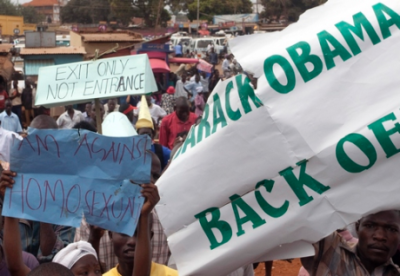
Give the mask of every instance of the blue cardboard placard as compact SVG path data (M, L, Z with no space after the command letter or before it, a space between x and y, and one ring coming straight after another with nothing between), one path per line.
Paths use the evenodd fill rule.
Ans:
M130 183L130 179L137 183L150 183L151 155L146 151L150 149L151 142L148 136L116 137L107 137L89 131L67 130L44 130L32 129L27 137L12 146L10 169L17 172L14 187L6 191L3 208L3 215L13 217L75 227L79 227L83 214L89 224L95 225L105 229L130 235L134 234L144 199L140 194L141 186Z

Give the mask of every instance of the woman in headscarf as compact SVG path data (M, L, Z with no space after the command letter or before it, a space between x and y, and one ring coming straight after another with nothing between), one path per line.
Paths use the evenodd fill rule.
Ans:
M102 275L100 264L98 260L97 255L95 250L89 242L83 241L77 241L79 242L72 243L57 253L53 259L53 262L58 263L66 267L72 271L75 276L85 275L90 276L97 276Z

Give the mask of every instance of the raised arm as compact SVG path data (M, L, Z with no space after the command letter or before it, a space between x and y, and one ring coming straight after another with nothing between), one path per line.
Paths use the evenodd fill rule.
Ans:
M4 231L4 235L3 239L5 258L9 272L10 272L11 276L26 276L31 270L24 264L22 256L22 250L20 233L19 228L19 221L15 218L5 217Z
M45 223L40 223L40 249L42 253L43 256L47 256L52 254L52 252L57 240L57 237L55 233L51 224Z
M149 276L151 269L151 252L150 243L151 235L150 233L152 221L151 216L151 212L160 199L158 191L157 186L153 184L143 184L141 193L145 198L145 202L142 208L139 220L137 232L137 242L135 251L134 264L134 268L132 276Z

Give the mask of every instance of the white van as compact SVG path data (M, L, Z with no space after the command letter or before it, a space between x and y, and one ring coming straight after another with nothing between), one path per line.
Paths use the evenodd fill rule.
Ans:
M200 58L204 59L207 55L207 49L209 44L215 45L215 41L214 39L210 37L211 38L202 38L194 39L192 42L191 47L196 56L196 58Z
M183 54L185 54L187 50L191 50L192 38L193 37L185 36L174 36L176 37L171 37L170 41L171 43L172 51L174 48L174 46L180 43L181 43L183 52Z

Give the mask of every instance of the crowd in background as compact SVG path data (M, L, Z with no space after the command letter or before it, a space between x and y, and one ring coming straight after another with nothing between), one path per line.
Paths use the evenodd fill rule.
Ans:
M34 101L37 85L27 80L24 88L21 92L16 81L7 94L5 85L0 86L0 159L7 159L13 139L24 139L19 134L25 135L23 129L29 126L38 129L85 129L96 133L97 119L102 121L115 112L123 113L139 135L149 135L152 140L151 150L152 154L151 183L142 186L142 193L146 200L142 209L137 229L133 237L105 230L89 224L83 219L79 228L44 223L6 217L0 220L0 229L2 233L0 247L0 276L53 275L86 275L127 276L136 275L169 276L178 275L173 256L170 251L162 226L154 209L159 199L156 182L163 172L168 169L175 153L183 143L190 128L201 120L206 103L219 81L242 72L240 65L228 54L222 62L222 73L213 66L212 73L201 72L194 68L180 67L176 73L155 76L158 92L141 97L133 95L125 97L104 100L99 105L101 117L96 117L96 104L90 102L78 105L65 105L65 111L56 120L50 116L47 109L35 106ZM400 263L399 253L400 239L400 211L390 210L367 216L360 220L350 229L340 229L314 245L315 256L302 259L303 266L299 272L300 276L315 275L364 275L385 276L400 275L399 270L395 263ZM0 206L2 206L5 188L13 188L16 172L10 171L8 167L0 168L2 172L0 186ZM228 276L253 276L256 264L249 264L232 272ZM271 275L272 262L267 262L265 276ZM247 74L256 90L256 81L251 74ZM142 109L149 113L151 118L141 117ZM210 59L215 54L210 47Z

